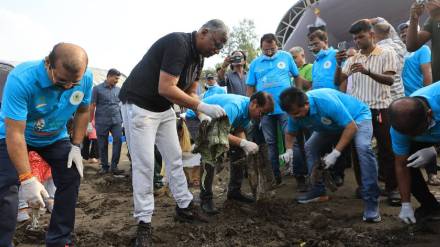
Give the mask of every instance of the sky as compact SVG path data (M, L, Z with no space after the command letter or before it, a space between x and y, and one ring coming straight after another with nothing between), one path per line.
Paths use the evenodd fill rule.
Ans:
M211 19L221 19L231 28L245 18L254 20L258 39L265 33L274 33L281 19L294 4L297 0L277 0L273 1L251 0L122 0L1 0L0 11L0 60L23 61L41 59L48 55L53 46L59 42L68 42L78 44L86 50L89 56L89 66L106 69L117 68L127 75L144 55L152 44L161 37L172 32L190 32L196 30L207 21ZM205 68L212 67L217 63L223 61L218 54L206 60Z

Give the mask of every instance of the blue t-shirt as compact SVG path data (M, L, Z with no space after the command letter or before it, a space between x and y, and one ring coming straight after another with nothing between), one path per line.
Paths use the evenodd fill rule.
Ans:
M422 70L421 69L421 65L426 64L431 62L431 51L428 46L424 45L415 52L407 53L404 58L404 63L402 73L403 85L404 83L405 97L410 95L417 90L424 87Z
M215 86L208 87L204 94L202 98L206 98L213 95L218 94L225 94L227 93L225 89L217 85L213 85Z
M247 128L250 122L249 110L248 108L250 103L250 99L249 97L233 94L217 94L203 99L202 102L209 104L218 105L224 109L231 125L234 128ZM191 115L188 111L185 118L189 119L195 119L196 117L193 111L192 111Z
M25 137L27 145L38 147L47 146L61 139L68 138L66 125L68 121L80 106L87 106L90 104L93 82L93 75L88 69L78 85L68 90L63 90L54 85L48 76L43 59L38 61L25 62L19 65L9 74L5 86L0 116L0 139L6 138L5 127L5 117L17 121L26 121Z
M306 128L313 131L322 132L335 132L342 131L350 123L354 121L358 124L365 120L371 120L371 113L369 107L364 103L351 96L333 89L323 89L310 90L305 94L307 95L310 108L307 116L302 118L295 118L289 117L288 122L288 132L294 133L298 131L302 128Z
M330 88L338 90L338 88L334 82L335 73L337 65L336 56L337 50L333 49L334 48L330 48L326 50L321 50L316 57L315 61L312 68L312 89L326 88Z
M432 143L440 143L440 81L430 85L422 88L414 92L411 97L417 96L422 97L426 99L433 113L433 125L424 133L418 136L413 137L402 134L392 128L390 129L393 150L396 155L409 155L410 149L410 145L411 141L423 142Z
M263 55L251 62L246 85L255 87L257 92L262 91L266 92L272 95L275 102L274 111L272 114L284 114L279 105L279 97L282 91L291 86L291 76L295 77L299 76L299 71L290 53L283 51L279 51L271 57Z

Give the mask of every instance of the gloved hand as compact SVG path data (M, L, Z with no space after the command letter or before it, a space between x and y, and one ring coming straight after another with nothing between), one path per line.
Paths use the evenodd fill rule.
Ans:
M21 192L20 198L24 200L28 203L30 207L35 208L45 207L45 205L44 201L48 199L49 199L49 195L45 188L44 187L35 177L32 177L28 179L21 182L20 192Z
M198 111L207 115L212 118L218 118L226 115L224 109L217 105L205 104L207 103L202 102L198 105L197 110Z
M426 165L430 162L434 160L435 161L437 156L437 152L433 146L431 147L425 148L418 151L411 155L407 160L409 162L406 167L417 168L423 167Z
M325 165L324 169L328 169L332 167L336 162L338 158L341 154L342 153L335 149L333 149L331 153L327 154L323 159Z
M285 153L280 155L279 158L279 159L283 161L287 164L291 163L293 159L293 150L291 149L287 149Z
M83 165L81 151L80 147L77 146L72 144L71 147L71 149L68 156L68 160L67 167L70 168L72 167L72 161L74 162L79 174L82 179L83 175Z
M212 118L203 113L200 113L198 117L201 123L202 122L207 121L209 124L212 120Z
M89 133L93 132L93 126L91 122L89 122L87 126L87 133Z
M258 145L256 143L249 141L245 140L247 139L242 139L240 143L240 146L244 151L246 155L251 154L257 153L259 149Z
M407 224L416 223L416 218L415 218L413 209L410 202L402 202L401 210L399 214L399 218L404 222Z

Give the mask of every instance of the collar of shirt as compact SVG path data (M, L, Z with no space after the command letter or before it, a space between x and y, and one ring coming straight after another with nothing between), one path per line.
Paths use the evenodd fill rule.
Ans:
M111 86L110 83L109 85L106 79L104 82L104 87L109 88L110 88L110 89L114 87L115 86Z
M325 49L321 49L317 55L316 58L318 60L325 58L330 52L334 50L332 47L328 47L330 48L323 50Z
M273 56L269 57L263 54L262 57L262 61L269 61L277 59L277 57L278 57L280 53L277 51Z
M37 79L38 79L37 83L43 88L45 88L49 87L53 85L53 83L49 77L46 69L44 60L42 60L38 66L37 75Z
M309 116L316 114L317 114L317 109L316 104L314 99L308 95L309 109Z
M380 46L376 45L375 49L367 56L368 55L363 54L360 52L356 53L353 57L353 61L358 61L357 59L364 57L374 56L378 56L382 54L383 50Z
M191 34L190 42L191 46L191 54L194 59L198 59L200 62L203 59L201 55L199 53L196 48L196 35L197 31L193 31Z

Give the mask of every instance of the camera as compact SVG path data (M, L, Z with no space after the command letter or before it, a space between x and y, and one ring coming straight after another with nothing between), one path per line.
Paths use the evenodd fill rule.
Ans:
M242 62L243 57L239 55L235 56L230 57L230 63L233 64L237 64Z

